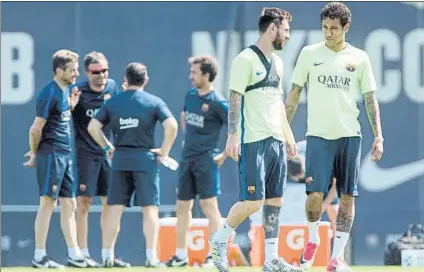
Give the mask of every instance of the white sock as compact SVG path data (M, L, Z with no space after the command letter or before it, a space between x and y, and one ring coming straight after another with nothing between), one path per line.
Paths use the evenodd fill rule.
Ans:
M234 228L232 228L228 225L226 220L225 220L223 225L218 231L216 236L218 241L221 243L227 243L229 238L234 230L236 229Z
M313 222L311 222L307 221L307 225L309 230L309 242L316 244L318 244L320 243L319 234L319 226L320 220Z
M40 262L43 258L45 255L46 257L46 249L35 249L34 254L34 259L36 262Z
M176 250L176 257L181 260L185 259L186 257L187 259L187 253L186 249L178 248Z
M274 259L279 258L278 249L278 238L270 238L265 240L265 261L271 261Z
M157 260L157 251L153 249L146 249L146 256L148 260L153 261Z
M82 255L80 250L78 246L77 247L69 248L68 249L68 255L70 259L75 260L79 260L83 259L83 255Z
M110 249L102 248L101 253L102 257L102 261L106 260L107 259L114 260L114 253L113 249Z
M335 259L339 257L343 252L346 245L349 239L350 234L345 232L336 231L334 238L333 251L331 257L331 259Z
M90 254L88 248L82 248L84 249L80 249L81 253L84 257L90 257Z

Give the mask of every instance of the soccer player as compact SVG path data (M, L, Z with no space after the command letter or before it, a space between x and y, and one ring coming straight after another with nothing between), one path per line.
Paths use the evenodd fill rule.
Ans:
M127 87L125 91L113 97L105 103L91 120L88 126L88 131L93 138L112 159L111 178L107 195L108 210L104 223L102 258L105 267L110 267L114 266L114 247L119 232L121 217L125 207L130 205L131 196L135 192L134 204L142 207L143 219L143 230L146 241L146 267L161 267L166 265L160 263L156 253L159 229L159 217L158 213L159 199L159 184L158 161L167 160L169 152L176 138L178 127L177 122L165 103L159 98L143 90L147 75L146 67L140 63L132 63L127 66L125 74ZM158 121L162 123L164 130L164 138L161 148L155 149L154 138L155 125ZM108 125L110 126L115 136L115 147L108 141L101 128Z
M70 85L74 84L79 73L78 68L78 54L68 50L60 50L53 54L52 63L54 78L42 89L37 98L36 105L36 116L34 122L30 128L29 136L30 150L25 156L30 158L24 165L28 167L36 166L37 178L39 189L40 203L35 223L35 250L32 262L34 268L59 268L63 266L49 258L46 253L46 243L51 217L59 198L61 209L60 219L62 231L68 248L68 265L81 268L87 267L87 263L78 246L75 216L76 202L76 181L74 177L73 163L71 149L71 111L78 102L80 95L78 88L69 89Z
M102 149L92 138L87 131L88 123L104 102L119 92L119 88L114 80L108 78L108 62L103 53L94 51L87 54L84 59L84 66L86 75L89 80L77 84L81 93L79 101L72 113L75 127L75 135L79 186L77 199L78 203L76 217L77 224L78 242L82 253L86 258L89 267L99 267L99 264L94 261L90 256L87 240L88 232L88 215L94 196L101 196L102 210L100 225L103 231L105 212L107 211L106 198L109 179L110 163ZM115 257L115 267L127 267L130 265ZM109 140L111 132L109 130L105 132Z
M345 265L340 256L347 243L354 218L355 210L354 200L358 193L357 187L361 155L361 128L358 120L359 110L356 103L359 91L363 95L369 120L375 137L371 150L371 160L379 161L383 153L383 138L380 120L379 106L375 95L376 85L369 58L366 52L355 47L346 42L346 34L350 28L351 18L351 12L345 4L338 2L330 2L321 11L321 19L324 41L316 44L305 46L301 51L292 78L293 87L286 100L287 119L291 121L295 112L303 86L307 83L307 98L308 102L307 113L306 187L307 199L305 207L307 216L309 231L309 240L300 259L301 266L307 268L312 265L320 242L318 234L318 227L322 212L322 205L323 195L330 189L332 177L336 177L336 184L340 198L340 203L333 249L327 271L335 271Z
M216 77L218 68L216 60L209 56L197 56L189 59L190 67L190 79L194 87L186 93L184 108L181 117L182 130L185 134L184 146L182 153L182 162L180 162L178 191L176 207L177 221L177 245L176 254L167 263L168 267L186 266L188 262L186 247L186 237L192 215L193 200L198 194L200 198L200 206L209 221L209 231L215 234L221 222L221 215L219 210L217 197L220 193L219 167L224 161L226 157L224 153L218 153L217 144L222 126L228 122L228 104L223 96L213 89L212 83ZM211 250L203 265L205 267L213 266Z
M236 56L232 63L230 78L230 99L228 129L228 136L226 146L227 155L239 162L240 174L240 201L233 205L221 229L215 234L211 236L212 255L215 266L222 272L228 271L227 247L229 236L247 217L260 209L263 204L263 224L265 232L265 262L262 271L301 271L301 269L291 266L278 256L279 216L286 179L286 159L295 156L297 152L296 142L286 117L282 90L283 65L282 61L273 51L282 49L284 44L290 37L289 31L290 13L278 8L264 8L258 22L260 36L256 44L245 49Z

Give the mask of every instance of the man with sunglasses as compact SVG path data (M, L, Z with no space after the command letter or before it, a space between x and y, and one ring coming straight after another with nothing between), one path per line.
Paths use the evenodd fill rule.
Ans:
M76 218L77 224L78 244L90 267L99 267L100 265L91 258L89 253L87 240L88 234L88 215L94 196L101 196L102 210L100 225L103 233L104 220L107 209L106 200L109 178L110 162L100 146L92 139L87 130L88 124L91 119L97 112L104 102L120 91L118 86L114 80L108 78L108 62L103 53L94 51L87 54L84 59L84 67L88 81L77 83L81 92L81 96L78 104L73 112L73 117L75 125L75 139L79 185L78 192L78 202ZM129 267L129 264L122 261L117 258L114 262L115 267ZM111 139L111 131L107 128L104 129L107 138Z

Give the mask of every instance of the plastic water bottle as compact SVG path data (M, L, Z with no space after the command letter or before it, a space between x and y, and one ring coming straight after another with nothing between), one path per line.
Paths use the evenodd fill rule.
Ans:
M179 167L179 163L175 160L169 157L164 157L162 158L161 159L161 163L166 167L174 171Z

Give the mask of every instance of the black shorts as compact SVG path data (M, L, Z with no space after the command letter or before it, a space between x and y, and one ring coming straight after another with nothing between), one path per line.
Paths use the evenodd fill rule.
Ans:
M131 198L135 192L134 205L143 207L148 206L159 206L160 202L159 174L157 168L150 171L112 171L111 174L110 184L107 195L107 205L123 205L129 207L131 206Z
M64 155L56 153L37 153L36 158L36 167L37 179L39 187L39 196L48 196L56 199L59 197L72 198L76 197L77 183L74 178L74 173L72 155Z
M109 180L110 168L110 164L108 160L104 157L77 157L78 182L79 182L78 196L85 196L89 197L98 196L106 196L108 188Z
M179 168L179 178L177 198L180 200L191 200L196 198L196 195L199 195L200 199L205 199L218 196L220 193L220 183L219 170L217 165L212 158L218 154L214 152L210 152L196 156L188 161L181 162Z

